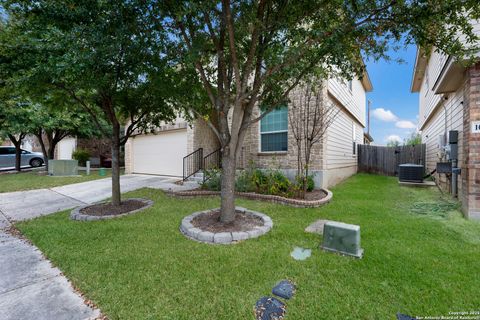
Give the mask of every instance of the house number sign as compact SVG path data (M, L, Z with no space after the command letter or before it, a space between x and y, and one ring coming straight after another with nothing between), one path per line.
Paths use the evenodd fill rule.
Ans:
M471 133L480 133L480 121L473 121L471 124Z

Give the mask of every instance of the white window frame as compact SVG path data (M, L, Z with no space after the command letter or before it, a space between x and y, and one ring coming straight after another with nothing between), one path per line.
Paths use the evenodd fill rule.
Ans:
M287 117L287 129L283 130L270 131L262 132L261 129L261 122L264 118L261 119L258 123L258 132L259 136L258 141L258 152L261 153L266 154L270 154L287 153L288 151L288 115ZM262 151L262 135L265 134L284 133L286 132L287 134L287 150L269 151ZM288 114L288 106L286 106L287 110L287 116ZM272 112L274 111L276 110L272 110Z

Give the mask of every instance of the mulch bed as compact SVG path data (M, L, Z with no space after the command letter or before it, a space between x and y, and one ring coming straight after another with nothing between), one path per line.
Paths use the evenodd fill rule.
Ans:
M306 200L308 201L319 200L324 198L328 195L322 190L314 190L310 192L307 192L304 199L297 197L288 197L291 199Z
M98 204L86 207L80 210L80 213L83 214L93 216L106 216L119 215L133 211L141 208L146 206L145 202L133 199L127 199L129 200L122 201L120 206L114 206L110 203L106 203Z
M320 200L326 197L328 195L323 190L317 189L312 191L305 194L305 198L302 198L296 195L292 195L290 196L284 195L280 197L284 197L287 199L301 200L310 201ZM238 194L244 194L248 193L249 194L253 194L269 196L276 196L265 193L249 192L244 193L242 192L235 192ZM195 189L189 191L208 191L210 190L199 188Z
M197 228L201 229L203 231L208 231L213 233L226 232L235 232L248 231L254 229L255 226L263 226L264 223L260 217L253 216L240 211L236 211L235 220L229 223L224 223L220 221L220 209L215 211L211 211L207 213L203 213L196 217L192 221L192 225Z

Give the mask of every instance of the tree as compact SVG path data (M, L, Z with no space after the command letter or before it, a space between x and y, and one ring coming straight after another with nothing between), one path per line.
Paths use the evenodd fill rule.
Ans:
M416 132L413 132L405 139L404 144L406 146L412 146L417 145L422 143L422 138L420 133Z
M152 28L151 4L145 1L87 1L75 0L64 3L53 0L42 0L33 2L26 0L4 1L8 15L7 30L2 37L0 47L0 69L10 70L12 80L20 83L36 94L49 94L61 92L67 95L86 111L102 133L110 138L112 150L112 205L120 205L120 173L119 160L120 148L133 135L148 131L153 127L158 126L162 120L174 119L173 104L167 97L173 93L168 84L172 81L168 71L170 67L163 59L162 49L164 34ZM108 124L108 131L101 122L102 117ZM123 134L120 129L123 124L127 127Z
M316 83L323 83L319 80L302 84L298 91L299 96L299 100L291 103L291 109L289 113L289 123L297 150L297 179L301 181L302 191L302 195L305 196L307 189L307 180L309 176L310 161L313 148L322 140L328 128L332 123L340 111L333 103L327 104L323 85L316 85Z
M15 147L15 171L21 171L21 146L23 141L26 136L32 129L30 121L31 113L30 105L26 103L13 100L9 100L5 99L5 95L0 94L4 99L0 98L0 138L7 138L12 142Z
M387 147L396 147L400 146L400 141L395 139L391 139L387 141Z
M32 116L30 120L31 124L31 133L35 135L41 147L46 163L46 171L48 171L48 160L54 159L55 149L59 142L69 136L73 136L83 138L88 138L101 135L102 131L100 130L92 123L90 115L86 113L83 109L74 104L68 107L62 106L61 102L55 103L55 105L51 106L37 103L32 106ZM100 117L99 122L103 127L105 132L106 125Z
M207 103L199 104L201 111L195 110L195 115L214 114L215 122L207 118L209 125L220 141L222 158L221 209L221 222L231 222L235 215L234 185L237 157L241 149L246 131L251 124L258 121L271 110L288 102L288 95L305 78L314 75L325 78L336 74L351 80L354 74L361 76L364 66L361 57L386 58L389 44L403 39L407 44L416 43L427 49L435 48L456 56L470 53L457 35L463 33L470 44L478 40L469 23L469 19L478 17L480 13L479 0L411 1L380 0L372 1L278 1L268 0L234 1L227 0L213 1L161 0L152 5L157 16L157 30L168 30L171 60L180 67L176 70L180 74L191 74L191 69L195 70L197 77L190 90L198 89L208 97ZM259 106L263 112L259 117L252 117L254 106Z

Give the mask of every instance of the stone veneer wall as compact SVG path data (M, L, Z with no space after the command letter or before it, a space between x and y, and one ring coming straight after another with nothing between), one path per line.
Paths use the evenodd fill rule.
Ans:
M471 121L480 121L480 62L474 66L467 70L467 76L466 91L464 103L464 139L465 143L463 152L465 161L461 172L462 186L464 191L461 196L462 200L462 204L464 212L468 218L480 219L480 133L471 134Z
M263 169L279 169L285 172L287 176L291 179L295 177L297 169L297 149L292 131L290 125L290 120L289 118L288 137L288 151L284 152L260 152L260 123L256 122L250 126L246 135L241 152L237 161L238 168L247 168L251 162L255 167ZM323 177L322 177L324 166L323 157L324 151L324 144L320 140L314 147L312 151L310 169L315 175L316 184L319 188L323 186ZM300 96L304 90L298 89L293 92L290 96L291 101L299 102ZM256 106L251 117L255 118L260 115L260 109ZM325 99L329 99L325 88L324 93ZM291 111L289 107L289 116Z
M205 156L221 147L217 137L211 128L202 120L195 120L193 125L187 127L187 149L189 154L199 148L203 148L203 155Z

